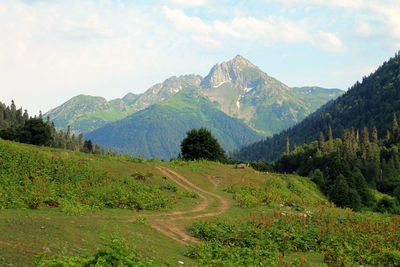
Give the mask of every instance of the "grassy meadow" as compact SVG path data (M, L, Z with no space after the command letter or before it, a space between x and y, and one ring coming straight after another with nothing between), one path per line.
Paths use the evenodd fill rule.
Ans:
M370 212L357 213L349 209L341 209L328 202L315 184L308 178L291 175L258 172L250 168L237 169L232 165L203 161L186 162L175 160L167 162L122 156L117 157L90 155L77 152L27 145L0 140L0 266L101 266L118 262L124 266L181 266L218 266L355 266L359 265L386 266L400 266L400 217Z

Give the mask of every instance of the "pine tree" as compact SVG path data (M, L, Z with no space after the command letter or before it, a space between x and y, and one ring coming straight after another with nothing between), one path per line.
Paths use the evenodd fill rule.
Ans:
M319 150L324 151L324 143L325 141L324 136L322 132L320 132L319 135L318 142L318 146Z
M332 152L334 147L333 140L332 129L330 125L329 124L328 133L328 148L329 152Z
M290 143L288 135L286 138L286 155L289 155L290 153Z
M359 131L357 128L356 135L356 141L358 144L360 140L359 135Z
M376 127L374 126L372 130L371 142L376 143L377 145L378 141L378 132Z
M17 122L16 113L16 106L13 99L12 101L11 99L11 105L10 120L11 126L12 124L15 128Z
M368 159L367 158L367 154L369 146L369 133L367 127L364 127L362 131L361 138L361 143L360 147L361 153L361 158L364 160Z
M99 155L100 153L101 155L101 149L99 145L95 144L95 146L94 153Z
M354 127L351 131L347 130L346 129L343 133L342 140L343 141L342 146L342 151L341 149L342 155L345 159L353 161L356 157L357 147L357 143L355 139L354 132Z
M29 118L28 112L26 108L24 111L24 112L23 116L25 120L28 120Z
M400 131L397 119L396 114L393 115L392 132L392 143L394 143L394 144L399 142L400 132Z
M392 138L391 134L389 130L386 131L386 136L385 140L386 144L390 144L391 138Z
M80 149L83 148L84 143L83 139L83 135L81 132L78 137L78 144Z

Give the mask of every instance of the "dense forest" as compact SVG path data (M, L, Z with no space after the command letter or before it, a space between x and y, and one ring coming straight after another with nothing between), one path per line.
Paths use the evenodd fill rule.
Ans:
M400 213L399 205L400 197L400 155L399 151L400 141L400 129L396 115L394 115L391 129L382 139L378 138L378 129L374 126L369 130L366 126L360 131L353 128L344 130L341 138L333 139L332 131L329 126L326 136L320 131L318 140L306 145L289 150L290 144L289 137L287 141L287 152L272 166L275 171L286 173L296 173L303 176L310 176L313 180L329 198L334 203L343 207L350 207L355 210L370 209L381 212ZM384 197L377 202L370 188L375 189L382 193L388 194L394 198Z
M349 129L353 127L360 129L364 127L371 129L375 126L380 137L384 136L391 127L393 114L400 110L400 53L398 53L387 62L386 62L368 77L364 77L361 83L357 82L342 96L335 100L328 103L300 123L272 137L245 147L233 153L232 158L249 161L259 160L266 161L272 161L278 159L286 149L286 138L289 137L291 149L297 146L308 143L318 139L320 132L327 133L330 126L334 138L340 137L345 129Z
M216 105L198 93L194 88L181 90L173 97L128 116L121 120L107 124L101 128L87 134L85 136L94 142L101 145L109 145L112 150L136 156L142 155L146 158L150 158L155 157L162 160L168 160L177 156L180 151L180 143L185 137L185 133L193 128L197 129L204 127L211 131L213 135L221 145L224 150L231 150L256 141L261 140L262 136L253 130L239 119L231 117L218 109Z
M114 154L110 149L102 147L96 144L92 144L91 140L84 140L83 134L76 135L71 133L70 126L66 133L62 131L57 131L55 127L54 122L50 122L49 118L43 120L41 112L38 117L30 117L26 109L23 112L22 108L17 109L14 101L11 101L11 105L7 107L4 103L0 103L0 138L7 140L17 141L18 142L66 149L88 153L103 154Z

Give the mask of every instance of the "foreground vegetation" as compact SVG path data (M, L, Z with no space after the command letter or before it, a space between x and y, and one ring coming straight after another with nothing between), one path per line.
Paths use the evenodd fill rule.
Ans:
M138 266L176 266L182 264L190 266L231 266L235 265L260 266L341 266L368 265L397 266L400 259L400 217L367 211L359 212L335 207L309 178L292 175L256 171L252 168L236 169L235 166L201 160L189 161L174 160L170 162L148 161L138 158L101 156L21 144L0 140L0 190L1 194L0 227L0 265L12 264L18 266L75 266L113 265ZM193 238L193 242L185 241L177 242L153 227L158 219L160 223L168 223L167 227L183 229ZM156 168L168 168L185 177L202 191L187 191ZM221 199L227 199L227 209L218 214ZM207 203L204 210L196 209L205 199ZM48 206L49 201L57 202L59 206Z
M84 157L78 153L57 151L53 152L49 149L38 149L32 146L24 146L16 143L5 141L0 141L0 150L1 160L0 171L0 208L37 208L44 205L58 206L67 212L79 212L86 209L120 208L156 210L170 208L177 198L176 185L153 185L144 183L145 175L151 177L152 173L143 174L139 171L134 172L130 175L114 175L97 166L90 165L91 158Z

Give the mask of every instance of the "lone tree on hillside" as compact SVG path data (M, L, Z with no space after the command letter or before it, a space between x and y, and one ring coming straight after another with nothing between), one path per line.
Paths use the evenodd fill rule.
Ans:
M181 141L181 155L184 160L189 160L206 159L212 161L225 161L226 159L225 152L221 147L216 139L212 136L210 131L204 128L200 128L199 130L193 129L187 132L187 137Z

